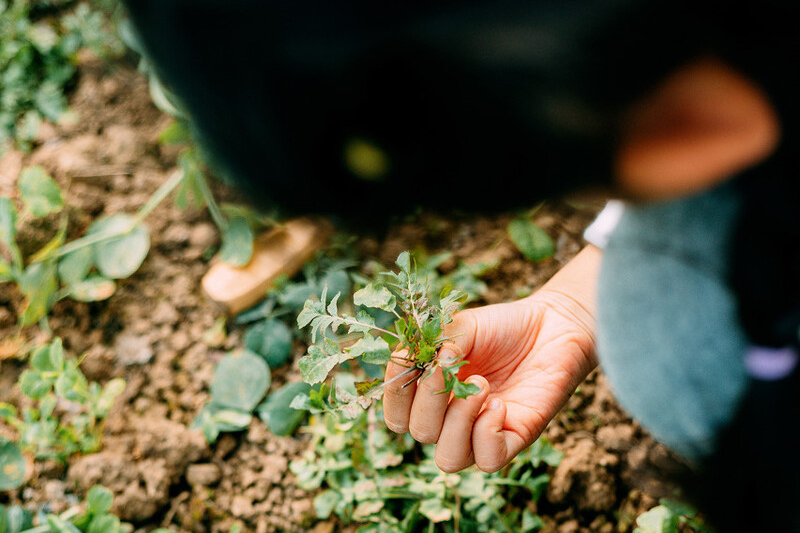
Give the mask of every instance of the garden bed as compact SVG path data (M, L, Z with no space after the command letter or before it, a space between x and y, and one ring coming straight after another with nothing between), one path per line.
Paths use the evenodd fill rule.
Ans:
M0 502L61 511L80 499L93 484L102 484L115 494L115 514L145 531L164 526L181 532L228 531L235 522L254 532L348 530L338 519L316 520L311 493L299 488L288 464L305 450L310 437L301 431L290 437L276 437L256 418L245 432L223 434L210 446L198 430L188 429L208 398L215 365L227 351L242 346L242 328L230 327L225 335L211 333L221 313L201 294L200 281L220 243L217 231L205 211L181 211L167 200L147 220L153 245L142 267L129 279L120 281L116 294L106 302L86 303L64 300L54 307L49 322L52 333L62 338L68 354L87 354L80 367L88 378L102 382L121 376L127 384L106 421L103 445L98 453L70 458L66 467L52 461L37 462L31 479L22 489L0 494ZM12 196L16 177L23 166L42 165L63 187L70 216L70 235L80 235L92 219L105 214L136 211L176 169L178 151L158 143L157 136L172 120L152 106L146 80L129 65L109 66L88 58L81 66L77 86L69 101L76 116L60 125L42 127L32 153L8 152L0 161L0 194ZM635 517L673 490L662 478L672 465L670 456L625 415L615 403L601 373L593 372L544 434L565 456L558 467L550 467L551 481L536 510L545 520L543 531L612 533L632 530ZM601 204L584 199L547 203L534 219L557 243L555 256L537 264L524 259L505 233L512 215L447 217L425 212L394 221L385 233L357 232L353 245L361 264L372 259L389 266L402 250L452 251L453 257L440 268L451 271L458 261L497 263L483 278L488 287L479 304L503 302L527 295L547 280L583 246L582 232ZM12 356L22 298L9 283L0 286L0 401L24 405L26 401L14 384L25 364ZM272 371L272 390L299 378L297 363L307 346L295 340L292 363ZM29 228L19 239L28 252L37 250L53 235L47 219L42 227ZM52 334L32 325L23 332L24 340L44 341ZM236 193L219 188L216 193L234 200ZM13 437L11 429L0 424L0 436Z

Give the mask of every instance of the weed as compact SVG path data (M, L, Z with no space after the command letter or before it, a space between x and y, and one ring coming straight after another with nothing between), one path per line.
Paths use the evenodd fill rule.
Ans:
M380 404L375 408L362 412L349 421L328 412L314 418L309 426L301 430L311 435L311 443L304 455L289 465L300 486L307 490L323 489L315 496L314 505L318 519L325 519L333 514L346 523L363 523L358 532L399 532L428 530L489 532L534 531L543 525L542 520L529 509L520 510L518 502L535 502L543 492L549 480L543 465L557 465L563 456L542 438L500 472L489 475L472 468L456 474L443 474L433 462L433 445L418 446L409 435L397 435L388 431L380 421ZM340 379L353 387L353 376L341 375ZM416 455L421 457L417 463L409 461Z
M442 336L444 328L452 319L454 313L467 298L467 293L451 287L445 288L437 298L430 295L430 282L427 276L420 275L409 253L403 251L395 262L401 271L377 273L377 280L354 293L353 304L362 307L355 316L339 314L338 303L341 292L327 302L327 290L324 288L320 299L309 299L297 319L299 327L311 326L312 345L299 363L303 380L311 385L323 382L334 367L357 358L363 363L378 365L388 362L392 353L407 349L407 356L402 358L395 354L395 362L409 368L393 379L406 379L409 383L429 376L439 368L443 373L445 385L442 393L452 393L460 399L480 391L477 385L462 382L457 379L458 369L465 364L464 360L440 360L439 350L448 339ZM357 383L355 395L335 386L324 385L311 392L308 398L300 398L292 405L313 410L340 410L350 417L357 416L358 409L367 407L383 392L379 379ZM347 328L347 335L358 340L346 347L326 333L333 335L343 326ZM373 315L393 317L393 325L380 326ZM321 342L316 344L318 334Z
M121 378L111 379L104 387L96 382L89 382L79 368L79 360L65 356L61 341L58 337L50 343L36 348L30 356L30 367L21 374L18 383L24 395L36 403L36 407L25 407L20 417L17 411L11 404L0 403L0 417L17 430L19 448L30 453L37 459L54 459L63 462L74 453L90 453L99 449L102 431L102 424L115 400L125 387L125 382ZM13 450L9 449L0 454L0 462L19 464Z
M20 214L11 198L0 196L0 242L8 251L10 261L0 256L0 282L15 282L25 298L25 305L19 317L19 326L27 326L45 318L56 301L68 297L81 301L97 301L109 298L116 290L115 280L129 277L141 266L150 249L150 233L143 221L149 214L183 179L182 174L175 174L157 190L135 215L119 213L98 218L89 227L84 237L66 243L68 218L64 208L64 196L58 184L39 166L23 169L18 178L18 187L23 209ZM23 257L16 239L19 226L32 219L37 220L50 215L59 215L59 225L55 236L38 251L27 258Z
M712 533L711 529L702 519L694 507L674 500L664 498L659 501L659 505L642 514L637 518L634 533Z
M25 150L30 150L43 120L58 122L67 110L67 102L63 91L76 72L77 52L86 46L101 57L115 57L121 54L122 49L103 13L91 11L85 3L78 4L75 9L58 16L40 17L37 12L38 3L27 0L1 0L0 5L0 122L0 151L9 140Z

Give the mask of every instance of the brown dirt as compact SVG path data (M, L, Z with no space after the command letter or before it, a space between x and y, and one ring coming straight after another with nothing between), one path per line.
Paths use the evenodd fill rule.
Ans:
M219 314L200 294L199 280L208 268L208 252L218 246L218 234L204 212L181 212L167 200L147 220L152 232L153 247L141 270L122 283L110 301L88 305L65 300L55 307L49 324L72 354L88 353L81 367L90 379L126 378L127 386L107 422L103 449L98 453L72 459L66 468L49 462L37 464L35 475L26 488L0 496L0 500L36 507L48 501L54 510L63 509L97 482L109 487L116 495L115 511L145 530L164 525L185 532L226 531L237 521L248 531L333 531L335 523L314 524L310 495L296 487L287 464L305 447L303 439L275 437L257 420L243 434L225 435L211 448L197 431L186 429L207 398L214 365L226 350L240 345L241 331L231 331L220 348L208 346L202 339ZM176 168L176 150L159 146L155 138L170 120L151 105L146 81L129 66L111 68L98 63L82 64L80 80L70 102L79 120L44 130L33 153L8 152L0 161L0 193L9 195L20 167L41 163L67 190L72 235L78 235L96 215L135 211ZM545 434L565 455L539 508L550 532L628 532L636 516L672 490L659 473L672 464L667 452L655 443L617 407L601 374L595 372L573 397ZM360 235L356 246L361 256L390 264L401 250L422 246L432 251L447 249L465 261L496 260L499 266L484 277L490 287L483 303L504 302L529 294L565 264L584 244L580 235L599 207L598 201L585 199L550 203L536 215L536 222L557 240L556 257L536 265L523 259L504 232L511 215L463 218L423 214L394 224L385 236ZM16 333L15 318L22 300L9 284L0 285L0 339L9 339ZM0 401L24 403L13 384L22 366L18 360L0 358ZM296 361L305 348L297 345L294 364L273 374L273 389L298 377ZM52 228L42 227L30 229L23 237L31 249L46 241ZM28 339L46 339L48 334L33 326L24 333Z

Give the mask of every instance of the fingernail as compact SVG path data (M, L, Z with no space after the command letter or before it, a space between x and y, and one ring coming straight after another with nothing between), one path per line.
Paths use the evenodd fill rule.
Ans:
M484 387L484 382L476 376L471 376L465 380L465 383L473 384L478 386L481 390L481 391L485 390Z
M487 407L488 410L496 410L501 408L502 406L502 401L498 398L493 398L489 403Z

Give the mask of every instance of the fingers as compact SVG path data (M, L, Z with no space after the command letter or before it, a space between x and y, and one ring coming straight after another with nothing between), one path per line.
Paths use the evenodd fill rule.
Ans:
M442 369L438 367L432 375L427 374L417 381L417 389L412 404L408 426L412 437L419 442L428 444L437 442L443 425L445 413L448 407L449 395L440 393L445 387Z
M400 375L407 372L410 368L390 360L387 366L384 379L386 384L384 390L383 411L386 424L389 429L398 433L404 433L409 431L409 422L412 405L417 386L414 382L404 388L403 386L415 377L417 373L413 371L401 377ZM407 351L396 353L398 361L406 357Z
M494 398L489 402L484 410L480 414L474 424L472 435L472 444L475 464L480 469L488 473L496 472L505 466L520 452L527 446L526 441L518 434L512 431L504 429L507 413L507 408L504 402L498 398Z
M488 395L489 385L486 379L481 376L472 376L466 381L481 386L481 392L463 399L454 398L449 404L435 451L435 462L440 469L445 472L457 472L473 464L473 426Z

